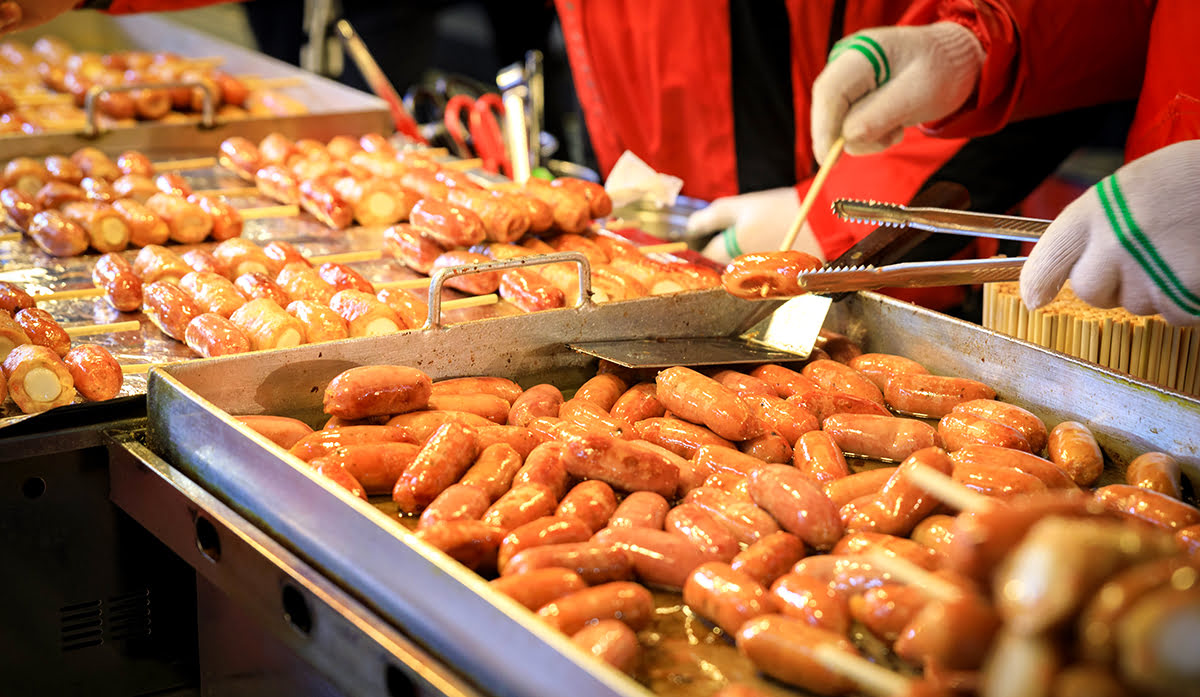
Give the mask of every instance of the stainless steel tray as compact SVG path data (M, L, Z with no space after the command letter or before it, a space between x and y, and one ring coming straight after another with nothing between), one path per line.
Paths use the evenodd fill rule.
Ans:
M254 117L219 123L212 129L192 124L165 124L149 121L135 127L115 128L93 138L71 133L0 137L0 159L6 160L19 155L36 156L69 152L89 144L114 153L131 148L168 154L200 151L211 155L223 139L237 134L256 141L275 131L294 138L305 136L325 140L339 134L375 132L389 133L394 130L386 104L380 99L242 47L180 25L165 15L138 15L115 17L94 13L68 13L41 27L4 37L31 43L42 35L54 35L63 38L80 50L110 51L128 49L174 52L187 57L223 57L222 69L234 75L253 75L264 78L296 78L300 84L278 90L306 105L310 113L286 117Z
M165 336L140 311L125 313L117 312L101 297L43 301L38 305L50 313L65 327L137 320L141 322L141 330L85 337L79 341L103 345L123 364L172 362L199 358L182 343ZM63 290L90 287L91 271L99 255L94 253L75 257L56 258L43 254L29 239L0 243L0 280L16 283L33 295ZM328 228L306 215L292 217L250 220L244 224L243 236L261 245L274 240L290 242L307 256L378 249L382 247L382 228L355 227L340 231ZM348 264L374 283L416 278L420 276L392 258ZM244 187L244 183L222 167L180 172L195 188ZM512 305L501 304L452 310L446 313L446 322L457 322L519 312ZM21 414L13 403L0 404L0 434L7 426L39 416ZM126 397L145 394L146 375L130 374L126 378L119 396ZM229 200L239 208L276 205L274 201L261 197L236 197ZM212 249L217 243L206 242L194 245L171 245L180 254L192 248ZM445 299L464 297L462 293L446 289ZM187 156L206 156L215 151L191 150ZM167 159L167 155L154 151L144 151L156 160ZM138 251L131 248L123 254L131 260Z
M477 575L417 545L394 519L328 483L297 460L239 424L229 414L272 413L318 420L323 386L340 371L356 365L384 363L412 364L436 378L485 374L509 376L527 385L543 381L574 388L595 371L594 359L566 349L567 342L621 337L688 336L734 333L774 305L737 300L718 290L466 323L431 330L264 354L183 364L153 371L149 387L149 432L151 449L261 528L476 682L504 695L560 695L567 684L578 695L646 694L645 687L584 657L561 636L547 630L507 599L490 591ZM1069 418L1090 423L1111 459L1120 463L1147 449L1161 449L1178 455L1191 477L1200 469L1200 402L881 295L862 292L837 305L826 326L857 338L866 349L916 356L934 372L979 378L995 386L1002 398L1027 406L1051 422Z

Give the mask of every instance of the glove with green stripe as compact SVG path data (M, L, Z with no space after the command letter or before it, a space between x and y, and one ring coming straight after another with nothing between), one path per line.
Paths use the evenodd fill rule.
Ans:
M1066 207L1045 232L1021 271L1021 295L1028 308L1038 308L1050 302L1069 277L1074 292L1087 303L1101 307L1121 306L1136 314L1160 314L1173 325L1200 324L1200 139L1177 143L1126 164Z
M720 263L726 263L745 253L778 250L799 212L800 204L798 192L795 187L778 188L716 199L709 206L692 214L687 221L688 234L695 236L721 230L707 245L703 251L704 255ZM811 228L806 222L797 236L793 249L803 251L824 260L823 252Z
M877 28L858 32L842 39L833 47L829 62L814 82L812 93L811 130L814 154L821 162L838 136L846 137L845 151L852 155L868 154L886 149L901 140L903 128L949 116L963 106L977 86L984 59L984 52L978 40L970 30L954 22L938 22L923 26Z

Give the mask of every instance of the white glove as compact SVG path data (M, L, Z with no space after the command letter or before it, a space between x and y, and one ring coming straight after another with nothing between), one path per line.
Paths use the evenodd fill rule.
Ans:
M985 55L979 41L971 31L957 23L939 22L925 26L878 28L862 31L844 38L835 45L829 63L815 80L812 91L811 130L814 153L819 163L824 159L834 141L840 136L846 137L845 151L854 156L881 151L900 141L904 127L936 120L954 113L967 101L978 83Z
M786 187L720 198L690 216L687 223L687 231L694 236L723 229L703 250L703 255L721 263L726 263L745 253L777 250L784 240L799 211L800 201L795 187ZM805 252L824 260L823 251L806 221L791 248Z
M1160 314L1173 325L1200 324L1200 139L1177 143L1126 164L1065 208L1044 233L1022 270L1020 280L1022 299L1031 310L1050 302L1069 276L1075 294L1090 304L1101 307L1121 306L1136 314Z

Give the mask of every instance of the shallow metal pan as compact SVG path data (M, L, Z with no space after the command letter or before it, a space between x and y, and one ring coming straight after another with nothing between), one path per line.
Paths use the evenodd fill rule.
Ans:
M153 371L149 387L150 439L153 450L305 559L481 685L493 686L497 694L560 695L565 684L577 694L646 694L639 684L583 658L560 636L545 630L511 602L491 592L476 574L412 544L409 535L378 509L348 495L231 418L228 414L273 413L318 420L323 388L338 372L355 365L388 363L413 365L437 378L488 374L512 377L527 385L546 381L571 389L595 372L595 360L565 348L571 340L731 333L771 305L741 301L716 290L600 306L594 305L456 325L384 337L178 365ZM1162 390L969 324L876 294L860 293L835 306L826 327L856 337L868 351L886 351L916 357L934 372L974 377L995 386L1002 398L1025 405L1052 422L1068 418L1090 423L1110 457L1119 463L1147 449L1163 449L1179 457L1193 477L1200 464L1200 401Z

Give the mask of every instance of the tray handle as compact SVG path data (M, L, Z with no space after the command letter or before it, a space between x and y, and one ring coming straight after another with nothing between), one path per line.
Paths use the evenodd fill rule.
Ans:
M157 83L136 83L120 85L94 85L86 92L84 105L86 121L84 135L88 137L98 137L102 132L99 125L97 101L101 95L108 93L133 91L147 89L199 88L202 92L201 126L205 128L215 128L215 96L211 86L201 81L174 81Z
M552 254L538 254L485 263L447 267L438 270L431 277L428 300L429 313L422 330L440 329L442 323L441 302L442 290L446 280L457 276L519 268L538 265L569 262L577 264L579 272L578 281L578 298L575 304L576 309L592 304L591 295L591 278L590 263L586 256L579 252L561 252Z

